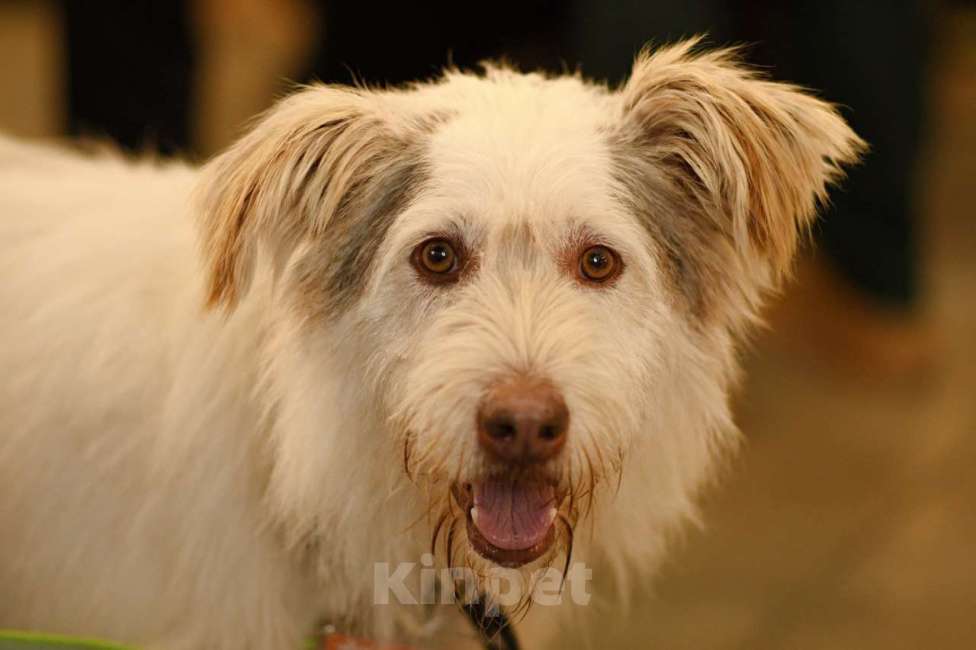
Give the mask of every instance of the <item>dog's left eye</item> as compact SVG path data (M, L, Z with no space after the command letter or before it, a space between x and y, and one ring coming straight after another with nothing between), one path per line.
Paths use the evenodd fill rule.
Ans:
M459 256L454 245L446 239L440 238L433 238L422 243L414 250L413 263L423 277L435 283L448 282L456 280L460 266Z
M592 283L605 283L617 276L620 270L620 262L615 252L606 246L598 245L586 249L581 256L579 264L579 274L583 280Z

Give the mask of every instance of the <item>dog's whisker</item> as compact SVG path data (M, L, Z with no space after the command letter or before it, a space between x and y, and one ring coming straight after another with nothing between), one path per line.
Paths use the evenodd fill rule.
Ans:
M531 588L530 591L516 607L514 611L509 615L510 621L509 625L513 626L523 622L528 615L529 612L534 601L531 595Z
M454 539L455 530L457 523L457 518L451 520L451 523L447 533L446 544L446 559L448 567L453 567Z
M618 465L615 470L616 472L616 485L614 493L615 498L619 496L623 482L623 478L624 468L623 459L621 458Z
M589 483L589 487L584 493L587 499L586 506L583 508L582 517L587 517L592 507L593 499L593 495L596 483L596 476L592 462L587 447L584 445L583 450L584 457L588 468L587 479Z
M404 436L403 449L403 468L406 475L412 483L414 480L413 473L411 469L410 458L413 435L409 432Z
M607 474L608 468L607 462L600 445L593 443L591 446L597 458L598 462L599 474L594 474L591 466L591 474L602 477Z
M437 541L439 537L442 526L449 516L449 512L445 512L437 521L434 527L432 535L430 551L432 556L436 556Z
M561 514L557 519L564 525L567 537L566 546L566 557L560 582L559 592L562 593L564 587L567 574L571 565L574 543L574 533L573 526L569 520Z

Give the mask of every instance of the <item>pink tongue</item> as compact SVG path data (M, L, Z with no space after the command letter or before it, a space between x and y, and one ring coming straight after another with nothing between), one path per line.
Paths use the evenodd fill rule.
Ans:
M553 487L545 484L523 484L501 478L488 480L473 485L473 496L474 506L471 513L475 526L488 542L502 550L520 550L529 548L543 541L551 526L555 513L555 495Z

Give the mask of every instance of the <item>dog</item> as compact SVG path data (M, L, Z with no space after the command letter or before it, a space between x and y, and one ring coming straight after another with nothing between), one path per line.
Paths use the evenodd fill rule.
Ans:
M497 605L499 588L485 576L497 567L517 574L585 562L598 600L624 598L650 578L675 531L696 518L695 500L738 439L728 402L738 374L737 347L758 320L762 301L788 277L792 258L827 191L866 147L829 103L748 69L733 50L703 51L695 40L641 52L626 83L614 89L572 75L548 76L488 64L479 74L449 69L437 80L390 90L311 85L278 102L244 137L199 170L181 163L92 156L4 140L0 152L0 626L93 636L151 649L295 649L324 623L373 638L434 644L464 620L456 608L377 604L376 567L409 563L472 569L474 592ZM544 642L557 621L585 607L531 607L532 637Z

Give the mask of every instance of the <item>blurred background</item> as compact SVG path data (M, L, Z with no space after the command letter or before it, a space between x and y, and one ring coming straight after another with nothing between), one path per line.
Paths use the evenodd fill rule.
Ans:
M524 69L581 70L586 76L620 82L640 45L708 32L710 44L745 43L744 57L777 78L807 86L841 106L845 116L872 145L872 152L838 192L797 268L797 282L770 307L770 328L760 333L745 354L746 378L735 402L746 445L719 485L705 496L705 531L690 531L676 548L659 579L626 616L608 612L599 648L790 649L976 648L976 271L976 5L961 2L708 0L600 0L390 3L298 0L62 0L0 0L0 131L31 138L108 137L130 150L205 159L241 133L246 123L297 81L395 83L434 76L448 61L466 68L485 58L504 58Z

